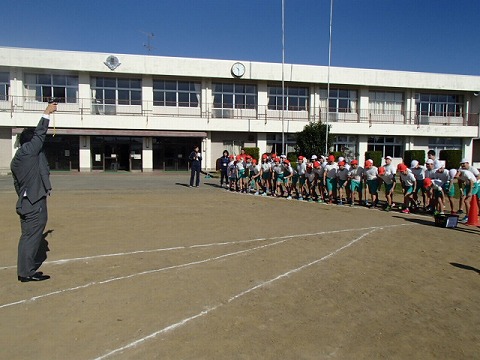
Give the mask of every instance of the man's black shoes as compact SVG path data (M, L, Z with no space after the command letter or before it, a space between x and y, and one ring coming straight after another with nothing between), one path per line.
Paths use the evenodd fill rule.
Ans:
M18 276L18 281L22 282L39 281L43 281L48 279L51 277L48 275L43 275L43 273L42 272L38 272L34 274L34 275L26 277Z

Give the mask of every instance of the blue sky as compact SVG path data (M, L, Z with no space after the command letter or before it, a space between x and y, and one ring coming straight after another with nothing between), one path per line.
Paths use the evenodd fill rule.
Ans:
M0 15L3 30L0 35L0 46L104 52L115 54L146 54L147 33L153 33L151 54L155 55L252 61L281 62L281 0L124 0L108 1L76 0L50 1L15 0L9 2ZM476 75L480 75L480 0L334 0L332 66L367 68ZM328 45L330 0L285 0L286 63L328 65Z

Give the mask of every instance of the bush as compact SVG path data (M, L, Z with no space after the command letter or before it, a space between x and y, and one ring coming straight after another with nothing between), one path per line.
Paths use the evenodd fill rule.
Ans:
M259 161L260 157L260 152L258 147L245 147L244 149L246 154L251 156L253 158L257 160L257 162Z
M446 165L445 166L446 169L450 169L454 168L455 169L459 168L462 157L462 151L460 150L441 150L439 156L439 160L445 160Z
M297 153L295 152L288 152L287 154L287 158L291 163L296 162L298 157L297 158Z
M328 155L333 155L335 157L335 161L338 161L339 156L340 157L344 157L344 156L343 152L337 151L332 151L331 153L330 151Z
M304 129L300 132L296 132L296 143L295 148L297 155L302 155L310 159L313 154L318 156L324 153L326 148L327 149L334 144L333 143L334 136L328 131L328 139L326 139L327 135L327 125L322 123L320 122L315 122L305 125ZM328 129L330 129L330 125L328 125Z
M383 153L380 151L368 151L366 152L365 153L365 160L372 159L374 163L374 166L379 167L383 164L382 163Z
M417 160L421 166L425 164L426 153L425 155L425 150L405 150L404 153L403 160L405 164L406 164L409 168L412 160Z

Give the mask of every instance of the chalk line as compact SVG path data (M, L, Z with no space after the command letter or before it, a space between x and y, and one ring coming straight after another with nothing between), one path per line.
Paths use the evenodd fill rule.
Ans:
M379 227L373 229L332 252L325 256L312 262L291 270L267 281L265 281L236 295L231 297L228 301L227 304L234 301L259 288L266 286L291 275L330 258L334 256L341 251L351 246L375 231L383 228L384 227ZM95 360L102 360L131 348L135 347L139 344L145 342L150 339L152 339L159 335L176 329L198 318L206 315L214 311L225 304L218 304L190 317L184 319L180 321L132 342L126 345L113 350L101 356L94 359Z
M314 233L294 235L289 235L276 237L251 239L225 242L203 244L199 244L188 246L183 246L164 248L145 250L135 250L135 251L96 255L81 257L66 259L53 260L44 262L43 265L52 265L65 264L71 262L75 262L86 261L105 258L114 257L126 256L140 254L146 254L151 253L184 250L199 248L204 248L218 246L236 245L241 244L286 238L290 237L315 236L325 234L325 232L320 232L318 233ZM327 233L343 232L347 231L359 230L359 231L372 229L372 227L368 227L364 228L352 229L336 230ZM16 268L15 264L10 266L0 267L1 270Z
M34 301L48 297L73 291L90 287L96 285L101 285L117 281L129 279L139 276L151 274L176 269L185 268L206 263L241 254L280 244L290 239L294 238L338 233L367 230L376 230L380 228L403 226L408 224L400 224L381 227L374 227L345 229L304 234L280 236L262 239L245 240L248 241L280 240L273 243L255 247L254 248L233 252L202 260L156 269L149 270L124 276L112 278L101 281L96 281L70 288L58 290L53 292L35 296L28 299L24 299L13 302L0 305L0 309L6 308L11 306L24 304L28 302Z

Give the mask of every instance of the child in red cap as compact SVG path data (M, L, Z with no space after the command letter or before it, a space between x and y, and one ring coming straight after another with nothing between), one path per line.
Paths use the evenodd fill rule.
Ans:
M442 187L439 182L435 182L437 181L429 178L425 178L423 181L423 187L427 190L432 192L433 193L434 205L436 209L435 213L437 213L443 215L444 213L444 193Z
M267 153L262 155L262 160L260 173L261 173L260 177L261 177L263 191L262 196L267 196L269 190L272 190L271 181L271 165L269 161Z
M355 194L358 194L358 199L359 206L362 202L363 183L364 173L364 169L358 165L358 160L355 159L351 161L351 167L348 173L348 178L350 182L350 205L354 207L355 199Z
M365 205L368 207L376 207L378 200L378 168L373 164L373 160L369 159L365 161L365 177L368 189L371 196L372 205L369 205L367 201Z
M404 196L404 202L403 209L401 212L406 214L410 213L410 206L415 207L416 204L413 198L413 196L415 189L416 180L414 175L406 165L402 163L398 165L397 169L400 174L400 179L402 184Z
M385 211L390 211L392 207L393 203L393 195L396 184L395 177L395 173L389 172L388 173L386 169L383 165L382 167L378 168L378 176L379 180L383 182L385 185L385 195L387 203L385 207Z
M338 164L338 168L336 174L337 190L338 200L337 204L339 205L343 205L343 200L346 199L345 188L347 184L349 170L344 166L346 165L345 161L340 161Z
M329 155L327 159L327 164L325 165L324 178L324 183L328 192L329 199L329 203L332 204L336 200L337 194L337 181L336 172L338 168L337 162L336 164L334 155Z

